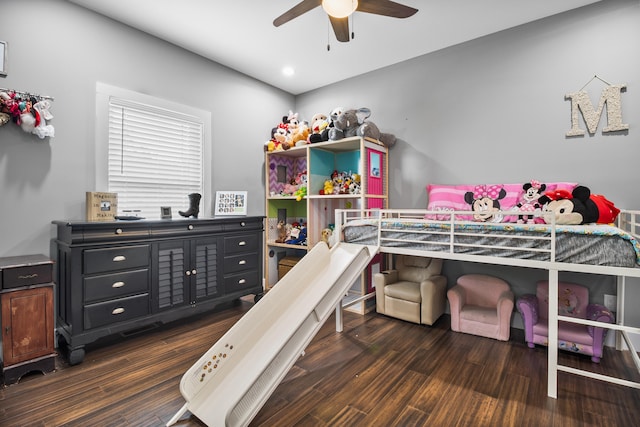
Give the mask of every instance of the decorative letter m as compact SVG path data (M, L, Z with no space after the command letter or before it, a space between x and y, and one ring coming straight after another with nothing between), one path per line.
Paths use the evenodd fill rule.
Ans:
M579 128L579 111L581 111L589 132L592 135L596 132L603 110L605 103L607 106L607 126L603 128L602 133L610 132L628 130L630 125L622 123L621 100L621 92L627 85L610 85L604 88L601 95L597 111L595 111L586 91L580 91L566 94L565 99L571 99L571 120L572 126L570 130L566 132L566 136L581 136L585 134L584 130Z

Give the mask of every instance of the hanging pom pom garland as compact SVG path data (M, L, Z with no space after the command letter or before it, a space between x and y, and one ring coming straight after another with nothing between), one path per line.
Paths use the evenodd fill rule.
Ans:
M0 127L11 121L20 127L25 132L33 134L42 139L47 137L52 138L55 136L55 128L46 122L54 117L50 112L52 97L44 96L23 92L0 88Z

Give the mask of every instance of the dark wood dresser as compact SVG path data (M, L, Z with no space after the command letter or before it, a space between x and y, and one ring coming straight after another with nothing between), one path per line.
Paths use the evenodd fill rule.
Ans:
M177 219L95 222L53 221L57 228L57 238L55 242L56 280L58 287L57 329L60 347L72 365L82 362L85 354L85 345L104 337L131 334L165 323L213 310L220 305L250 294L260 295L263 291L263 217L227 217L223 218Z
M0 340L2 347L2 379L4 384L11 384L16 382L25 374L32 371L49 372L55 369L54 315L53 290L53 262L44 255L26 255L0 258L0 305L2 334Z

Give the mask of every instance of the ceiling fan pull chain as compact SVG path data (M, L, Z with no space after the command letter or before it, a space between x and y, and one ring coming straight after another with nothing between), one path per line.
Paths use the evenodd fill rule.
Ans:
M352 27L351 37L352 41L355 37L355 32L354 19L355 21L354 15L356 14L352 14L351 17L351 29Z
M327 51L330 51L330 20L327 20Z

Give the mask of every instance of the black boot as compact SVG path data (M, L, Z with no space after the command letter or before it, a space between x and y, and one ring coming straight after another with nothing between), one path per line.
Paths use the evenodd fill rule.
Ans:
M184 217L188 217L193 216L194 218L198 218L199 210L199 204L201 199L201 195L197 193L193 193L188 195L190 203L189 209L185 211L179 211L179 214Z

